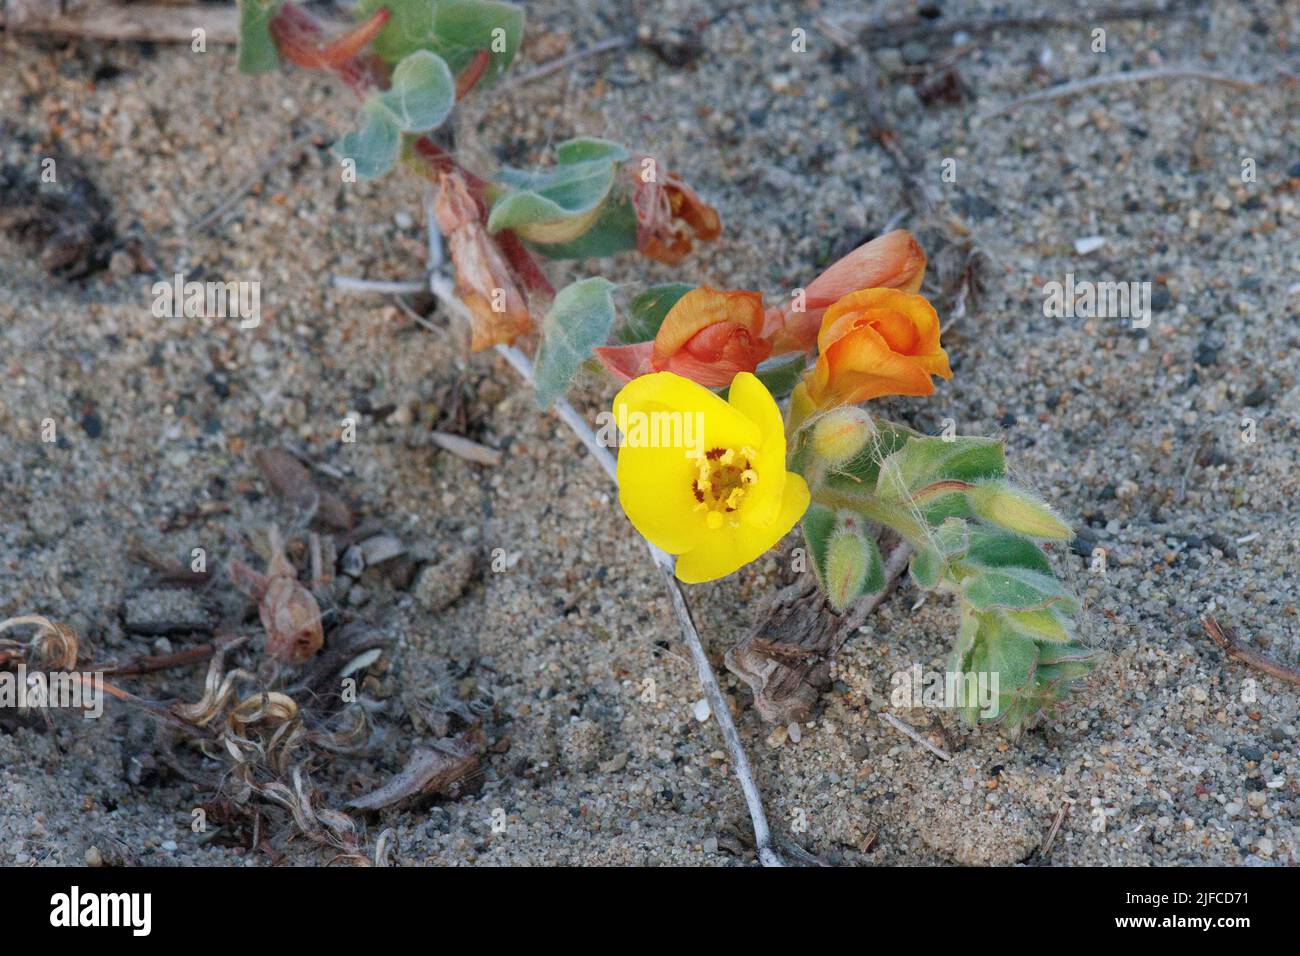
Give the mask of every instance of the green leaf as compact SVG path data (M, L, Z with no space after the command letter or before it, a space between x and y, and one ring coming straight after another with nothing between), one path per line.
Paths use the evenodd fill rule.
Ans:
M238 69L243 74L257 74L273 71L279 64L279 54L269 31L269 24L284 0L239 0L240 16L240 27Z
M580 163L601 160L607 160L617 164L625 161L629 155L628 150L618 143L598 137L580 137L563 142L556 147L557 164L562 165L574 165Z
M697 287L687 283L668 283L652 286L632 299L629 308L630 318L615 335L615 340L621 344L632 344L653 340L667 315L680 298Z
M514 4L492 0L438 0L433 50L443 56L457 75L464 69L478 50L489 50L490 61L483 78L484 83L491 83L508 70L519 49L524 27L524 10Z
M963 671L964 679L958 683L959 703L968 722L973 723L978 719L992 720L1006 719L1008 710L1020 696L1032 687L1040 649L1034 642L1002 627L992 618L980 615L976 617L978 628ZM979 700L981 688L986 698Z
M950 481L973 483L984 479L1000 477L1005 471L1003 442L995 439L966 437L950 439L926 436L910 438L902 449L894 453L881 468L877 483L877 493L888 500L902 501L939 482Z
M536 388L539 407L547 408L566 390L582 364L591 355L594 348L604 342L615 319L615 310L612 297L613 284L600 276L573 282L560 291L542 322L542 340L536 359Z
M1096 652L1080 644L1071 642L1067 643L1046 645L1040 648L1038 676L1040 683L1056 683L1069 684L1086 676L1096 664Z
M1065 614L1077 613L1077 603L1056 579L1047 574L1020 567L1011 566L998 569L981 569L962 580L962 591L977 611L998 610L1036 610L1058 605Z
M871 492L877 485L881 464L905 446L908 441L919 435L912 430L891 422L877 419L875 423L876 429L872 439L858 456L835 467L832 474L843 477L842 486L846 488L856 487L864 492Z
M333 152L340 159L350 159L355 163L357 175L362 178L372 178L388 172L395 163L399 152L401 133L390 111L371 98L363 106L363 124L360 131L349 133L336 143Z
M610 200L603 205L593 224L577 238L568 242L529 244L530 249L549 259L589 259L602 258L633 250L637 247L637 222L631 202Z
M813 571L823 592L826 590L825 564L830 538L835 529L836 521L835 511L828 507L814 503L809 506L802 521L802 527Z
M1070 628L1053 609L1042 609L1040 610L999 612L1004 623L1017 633L1041 642L1067 642L1070 638Z
M381 8L389 10L390 18L371 44L371 49L381 59L390 64L395 64L416 51L424 49L434 50L437 43L435 29L439 3L435 0L361 0L353 11L357 21L364 21Z
M806 356L802 353L795 353L766 360L758 365L754 374L767 388L774 398L779 398L789 394L801 379L807 364Z
M390 113L397 127L406 133L424 133L441 125L450 113L455 103L455 80L446 62L436 54L422 50L408 55L394 68L390 90L377 93L377 102Z
M1017 566L1049 575L1053 573L1046 555L1034 542L1006 532L983 528L974 528L971 535L970 545L965 557L966 562L988 568L1000 568Z
M969 547L970 531L966 522L959 518L949 518L932 531L924 545L916 550L909 567L911 575L919 587L925 590L933 590L944 580L953 561L965 554Z
M570 243L594 226L601 206L612 191L617 165L627 157L625 148L603 140L587 138L568 142L557 148L557 165L547 170L529 171L507 168L498 171L496 180L511 188L493 203L488 222L489 232L512 229L528 242L541 244Z

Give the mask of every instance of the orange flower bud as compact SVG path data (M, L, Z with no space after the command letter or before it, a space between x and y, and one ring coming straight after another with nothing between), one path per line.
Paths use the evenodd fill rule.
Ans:
M873 288L849 294L827 308L817 338L819 354L816 364L800 385L799 405L806 401L818 408L839 404L852 404L887 395L927 395L933 392L931 375L952 378L947 356L940 344L940 323L934 308L922 296L893 289Z
M738 372L751 372L771 353L771 345L761 336L764 312L761 293L741 291L721 291L705 286L686 293L670 310L656 335L650 357L652 371L670 371L708 387L728 386Z
M768 336L773 341L773 354L811 350L826 309L850 293L871 288L890 288L912 293L919 292L926 266L926 255L909 231L895 229L859 247L833 264L804 289L803 310L796 312L788 307L775 313L769 312Z

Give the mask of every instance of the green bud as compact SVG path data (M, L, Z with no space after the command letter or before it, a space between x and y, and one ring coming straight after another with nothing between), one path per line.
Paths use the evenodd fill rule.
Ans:
M814 454L832 468L839 466L858 456L876 432L870 416L865 410L854 406L846 406L832 410L818 419L813 427L811 446Z
M850 531L840 531L833 535L828 544L826 562L826 581L827 595L834 609L841 612L862 592L870 570L870 565L862 536Z
M1020 534L1036 538L1063 540L1072 537L1071 529L1052 510L1048 505L1026 492L999 481L994 481L972 487L966 494L972 510L985 520Z

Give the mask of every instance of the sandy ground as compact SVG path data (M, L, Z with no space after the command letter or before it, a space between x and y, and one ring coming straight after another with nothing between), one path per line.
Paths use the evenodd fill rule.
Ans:
M325 78L296 71L250 80L235 73L233 51L52 42L0 38L0 159L30 172L56 153L100 188L122 241L133 236L157 268L138 271L127 256L84 279L51 278L25 242L0 235L0 615L40 612L70 624L110 657L158 650L123 624L147 570L124 556L130 536L178 560L195 548L260 564L258 535L270 521L301 531L294 508L272 494L248 458L252 447L291 444L343 472L341 488L427 562L471 550L476 568L462 596L439 613L382 580L342 600L396 642L367 687L380 700L416 691L490 702L492 741L480 794L364 820L368 837L394 827L403 863L732 865L751 861L744 810L714 727L691 716L698 693L661 587L603 477L559 423L540 414L497 357L461 358L455 336L421 329L386 299L343 297L328 289L331 274L407 280L422 272L424 239L419 186L406 179L343 186L324 147L282 161L215 229L189 227L302 134L340 135L354 108ZM971 97L924 106L907 82L909 63L935 60L947 42L878 51L899 132L931 181L938 207L931 223L904 219L931 251L962 230L988 255L985 295L944 336L957 373L932 399L893 402L887 410L920 428L1004 435L1016 470L1080 526L1081 540L1056 558L1087 600L1087 631L1105 654L1085 695L1021 741L963 729L943 711L905 713L921 728L944 723L954 759L942 763L879 720L895 671L941 667L956 628L955 608L903 585L839 657L834 688L795 741L757 718L747 688L724 675L777 831L827 860L848 865L1015 863L1028 857L1066 806L1049 864L1293 864L1300 858L1297 690L1225 659L1197 623L1210 609L1258 649L1293 666L1300 655L1297 578L1300 297L1300 92L1272 83L1250 90L1190 80L1116 86L978 121L976 116L1058 80L1173 63L1261 76L1296 58L1300 19L1284 2L1208 3L1192 18L1107 23L1107 54L1089 51L1091 25L980 38L954 61ZM720 208L725 237L676 271L626 258L605 273L629 284L679 277L782 294L908 210L895 166L861 129L854 68L816 29L817 7L755 2L719 16L711 3L530 4L524 68L639 25L653 37L700 43L692 62L674 67L643 48L587 61L461 117L467 160L529 162L571 134L603 134L657 152ZM0 864L70 864L92 856L153 864L261 865L267 856L198 839L188 822L204 791L154 764L147 722L114 707L103 720L0 718ZM752 604L790 578L791 539L738 575L690 594L714 661L745 633ZM172 273L261 282L263 326L250 332L229 319L155 319L149 286ZM1043 283L1076 279L1153 282L1153 322L1043 317ZM336 805L378 785L402 766L416 732L394 716L377 755L319 766L313 779ZM468 464L420 438L459 394L468 436L506 451L498 468ZM155 698L197 697L201 667L122 682ZM591 375L574 399L593 420L614 388ZM323 863L329 854L297 840L283 846L293 863ZM339 421L358 415L357 442L339 442ZM792 28L808 29L808 53L790 51ZM1093 235L1106 244L1082 256L1074 242ZM1089 570L1093 547L1107 550L1105 572ZM58 444L40 442L45 418L57 423ZM944 19L980 10L944 1ZM956 159L956 182L941 180L942 159ZM1244 158L1254 159L1256 182L1241 182ZM494 574L494 548L514 561Z

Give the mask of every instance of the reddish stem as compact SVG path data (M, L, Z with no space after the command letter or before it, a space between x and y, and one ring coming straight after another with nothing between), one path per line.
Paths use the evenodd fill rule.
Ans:
M490 61L490 52L485 49L480 49L474 54L472 59L457 79L456 86L456 101L460 100L476 87L482 78Z
M279 51L291 62L304 68L332 70L361 98L374 87L384 88L388 77L387 66L373 56L362 52L389 19L389 12L382 8L362 24L330 43L322 43L323 27L316 18L291 1L283 4L270 23L270 31ZM479 208L480 218L486 223L488 210L487 195L489 183L465 169L448 153L425 135L413 142L414 151L425 161L430 177L436 181L437 174L455 171L462 175ZM512 231L505 230L492 237L524 286L531 292L549 297L554 297L554 289L532 255ZM478 50L457 81L457 100L480 83L490 61L488 50Z
M286 4L271 22L269 29L281 53L293 64L310 69L338 69L359 55L391 18L388 9L379 9L366 20L329 42L321 42L321 25L293 4Z

